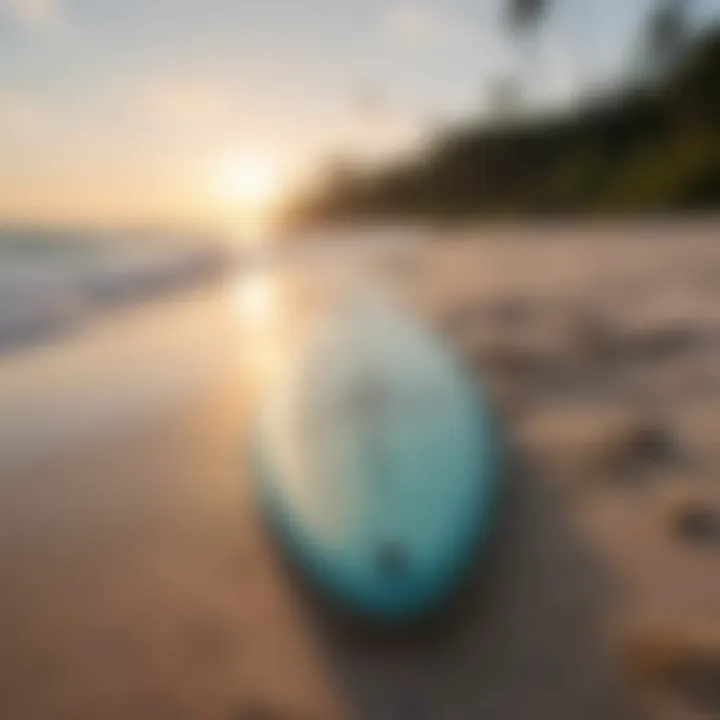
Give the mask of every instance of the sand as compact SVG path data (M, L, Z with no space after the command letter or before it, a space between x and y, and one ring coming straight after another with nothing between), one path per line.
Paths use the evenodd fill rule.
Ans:
M601 615L606 654L631 698L631 708L659 717L720 717L720 486L717 475L720 456L720 251L716 226L709 223L609 224L581 231L565 226L519 231L500 227L480 242L471 232L467 242L451 243L452 250L439 250L449 267L436 275L436 260L430 262L438 284L433 304L445 306L437 318L493 390L533 474L554 488L563 512L600 567L606 592ZM443 286L444 277L453 276L452 287Z
M257 517L241 449L257 394L240 371L247 350L236 336L225 289L153 311L157 320L118 318L111 330L1 364L0 395L14 411L0 416L0 536L0 717L28 719L361 718L709 718L720 714L720 545L715 520L720 510L718 401L720 389L720 249L717 224L696 222L490 228L436 232L438 241L411 247L405 262L385 262L386 277L462 356L494 396L516 449L498 541L457 604L430 626L391 638L364 633L340 623L299 589L274 552ZM121 388L120 395L160 398L146 404L119 402L99 413L86 410L107 387ZM76 369L89 356L124 358L84 373ZM55 382L26 379L47 377L45 366L55 368Z

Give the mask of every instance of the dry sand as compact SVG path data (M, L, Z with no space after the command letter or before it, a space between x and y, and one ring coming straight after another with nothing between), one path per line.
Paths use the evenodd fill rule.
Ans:
M436 285L430 308L472 364L482 371L506 416L533 477L554 488L561 511L594 557L603 579L602 624L606 656L630 697L632 710L654 717L720 717L720 238L717 225L707 223L610 224L582 230L566 226L529 230L498 228L482 241L470 232L469 242L452 243L428 264Z
M22 452L0 468L0 717L19 720L88 719L437 718L708 718L720 715L720 484L720 396L720 248L717 224L650 224L593 227L500 228L459 233L415 250L410 262L392 264L391 278L482 375L496 399L518 449L498 543L461 600L435 625L393 638L369 636L339 623L298 590L269 547L254 510L239 448L254 397L231 361L203 372L213 378L126 424L54 445L51 452ZM216 337L201 336L210 353L242 354L221 323ZM206 300L190 314L197 322L223 313ZM133 373L146 361L126 360ZM23 393L4 389L19 404Z

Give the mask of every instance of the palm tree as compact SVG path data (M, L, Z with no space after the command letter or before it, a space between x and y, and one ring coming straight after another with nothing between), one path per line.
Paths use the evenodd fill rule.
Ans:
M550 0L506 0L505 7L505 21L511 33L515 37L521 52L525 55L524 59L529 73L537 67L539 51L538 40L539 28L549 9Z
M689 29L690 0L658 0L652 10L648 21L644 51L646 54L645 63L651 77L658 77L666 74L679 58L685 46Z
M524 35L530 32L536 31L547 9L549 4L548 0L507 0L506 9L506 20L511 30L519 35Z

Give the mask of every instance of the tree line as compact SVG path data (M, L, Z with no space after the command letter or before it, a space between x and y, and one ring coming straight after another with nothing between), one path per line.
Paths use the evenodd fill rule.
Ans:
M440 217L619 212L712 207L720 206L720 44L720 27L691 36L687 16L689 3L678 0L658 0L649 18L636 73L628 73L628 81L609 95L589 99L574 111L540 116L522 112L521 99L514 99L507 87L499 100L515 112L498 116L494 122L480 121L446 131L414 158L369 173L339 162L331 169L321 190L295 204L287 217L294 223L312 223L338 219L404 217ZM506 4L508 28L525 47L531 35L537 31L552 6L550 0L514 0ZM532 63L532 48L526 55Z

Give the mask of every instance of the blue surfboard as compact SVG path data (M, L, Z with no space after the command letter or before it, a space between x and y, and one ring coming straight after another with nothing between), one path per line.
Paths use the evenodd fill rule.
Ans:
M433 611L455 591L486 541L495 519L501 459L499 434L487 399L439 340L403 313L378 298L363 296L337 308L273 385L259 412L254 451L254 464L261 507L287 555L316 588L354 614L392 622L409 620Z

